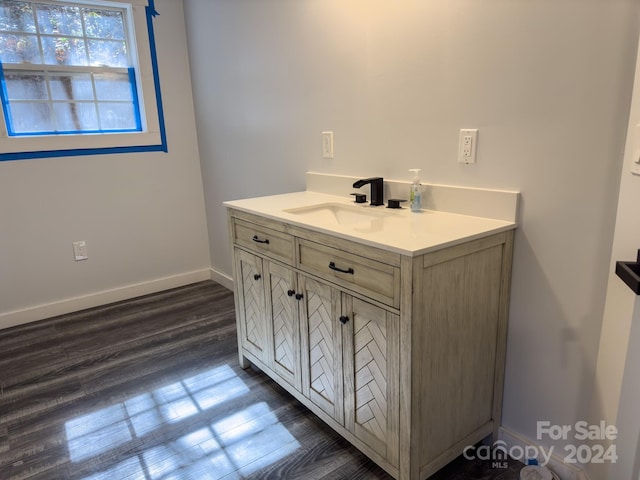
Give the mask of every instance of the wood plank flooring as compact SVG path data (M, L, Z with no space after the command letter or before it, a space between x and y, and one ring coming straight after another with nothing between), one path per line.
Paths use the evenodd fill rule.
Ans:
M0 331L0 480L172 480L249 479L386 480L390 477L257 369L243 370L238 366L233 293L209 281ZM486 462L472 462L460 458L433 476L432 480L456 479L517 480L521 464L511 461L506 469L494 469Z

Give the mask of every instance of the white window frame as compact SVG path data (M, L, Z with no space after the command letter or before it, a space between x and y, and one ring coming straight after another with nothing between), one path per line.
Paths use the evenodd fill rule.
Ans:
M62 0L33 0L40 3L67 4L74 4L123 8L129 12L131 21L125 22L129 30L130 45L132 58L137 65L136 74L136 82L142 127L142 131L91 133L14 136L8 135L4 113L0 107L0 113L2 120L0 127L0 161L33 158L146 151L167 151L166 140L153 31L152 17L157 15L153 0Z

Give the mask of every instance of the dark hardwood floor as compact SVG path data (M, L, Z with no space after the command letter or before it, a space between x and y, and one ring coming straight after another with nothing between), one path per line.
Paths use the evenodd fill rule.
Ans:
M388 475L306 409L270 379L254 368L243 370L238 366L233 294L211 281L196 284L0 331L0 480L38 479L124 480L295 479L341 479L362 480L391 479ZM511 461L505 469L492 469L488 462L471 462L460 458L436 474L432 479L518 479L521 464Z

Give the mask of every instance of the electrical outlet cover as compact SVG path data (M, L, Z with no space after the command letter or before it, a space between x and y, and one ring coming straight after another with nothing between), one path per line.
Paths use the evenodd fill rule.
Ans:
M476 160L477 143L478 129L461 129L459 135L459 139L458 162L465 164L474 164Z

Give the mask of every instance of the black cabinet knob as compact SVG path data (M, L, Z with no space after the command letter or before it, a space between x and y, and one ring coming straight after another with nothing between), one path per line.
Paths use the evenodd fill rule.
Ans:
M299 293L297 293L296 295L295 293L295 297L297 300L301 300L303 298L303 294Z
M349 317L347 316L340 316L339 320L343 325L347 323L349 321Z
M290 288L287 292L287 294L290 298L291 297L295 294L295 291L291 289Z
M258 280L262 277L261 276L260 274L254 274L253 278L257 281Z

